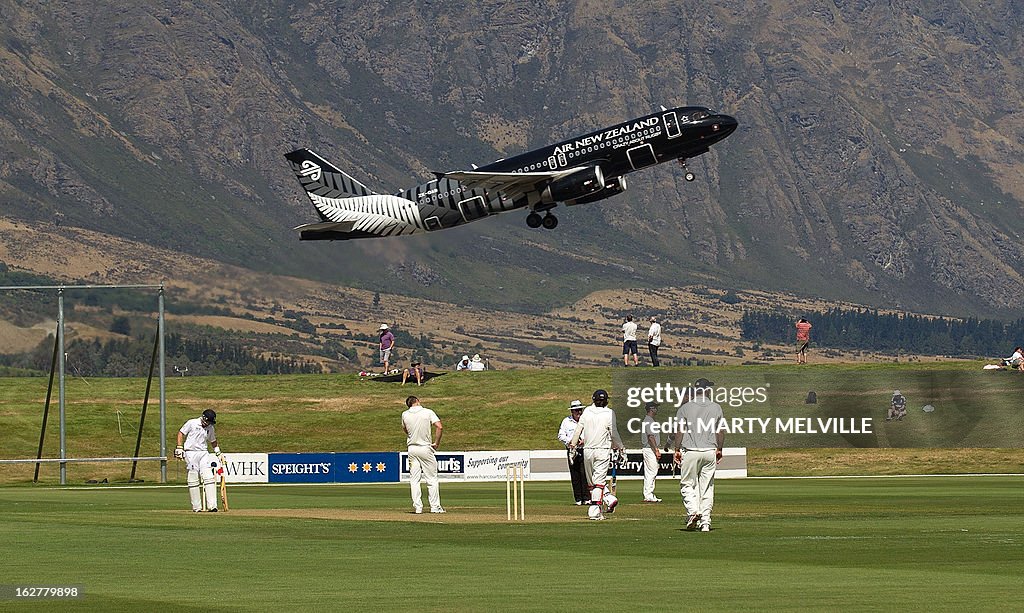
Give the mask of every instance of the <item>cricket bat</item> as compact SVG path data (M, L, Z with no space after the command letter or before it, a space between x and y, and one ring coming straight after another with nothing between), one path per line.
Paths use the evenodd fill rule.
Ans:
M220 484L220 495L224 512L229 511L226 486L226 458L222 455L220 458L221 463Z
M609 489L612 494L617 496L616 489L617 491L617 466L619 462L619 454L613 454L612 469L610 488Z

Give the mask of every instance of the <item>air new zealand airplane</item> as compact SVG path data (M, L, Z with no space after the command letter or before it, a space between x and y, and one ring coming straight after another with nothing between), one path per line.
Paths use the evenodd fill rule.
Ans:
M679 107L646 116L467 171L436 173L437 179L391 195L378 194L308 149L299 149L285 155L319 215L321 221L298 226L301 240L342 240L414 234L450 228L514 209L527 209L526 224L532 228L554 229L559 221L550 211L560 203L572 206L599 201L627 190L625 174L675 159L686 169L686 160L707 152L709 147L730 135L739 124L735 118L700 107ZM692 182L696 176L687 169L685 179Z

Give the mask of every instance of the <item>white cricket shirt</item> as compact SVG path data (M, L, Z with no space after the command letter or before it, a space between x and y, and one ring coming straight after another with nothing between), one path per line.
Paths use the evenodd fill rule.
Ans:
M215 432L213 424L203 426L200 418L189 419L181 428L180 431L185 437L183 446L185 451L208 451L208 441L216 440Z
M433 442L431 430L432 425L440 421L435 412L420 405L415 405L402 413L402 422L408 434L407 439L407 446L419 445L424 446L430 446Z

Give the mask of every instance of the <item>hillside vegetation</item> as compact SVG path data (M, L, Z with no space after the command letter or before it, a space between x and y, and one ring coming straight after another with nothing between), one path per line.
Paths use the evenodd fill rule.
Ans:
M771 1L755 5L735 0L630 3L485 0L462 8L455 19L445 3L418 1L397 4L275 1L230 8L208 0L185 3L28 0L0 7L0 202L5 221L42 223L59 239L83 228L171 251L179 261L198 256L263 272L281 273L415 297L539 313L606 288L692 285L768 289L934 313L1020 316L1024 279L1022 163L1024 159L1024 13L1019 2L830 3ZM739 117L739 131L692 165L699 179L689 184L671 163L629 176L629 192L603 203L562 210L562 225L554 232L530 231L516 213L430 237L345 244L299 244L291 228L315 217L281 156L297 146L311 147L384 194L428 179L431 171L464 169L669 106L701 104ZM28 268L28 253L7 262Z

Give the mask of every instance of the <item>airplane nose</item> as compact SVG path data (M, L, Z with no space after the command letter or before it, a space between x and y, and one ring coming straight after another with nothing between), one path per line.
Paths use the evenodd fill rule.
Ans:
M715 125L722 138L732 133L738 126L738 122L734 117L727 115L717 115Z

